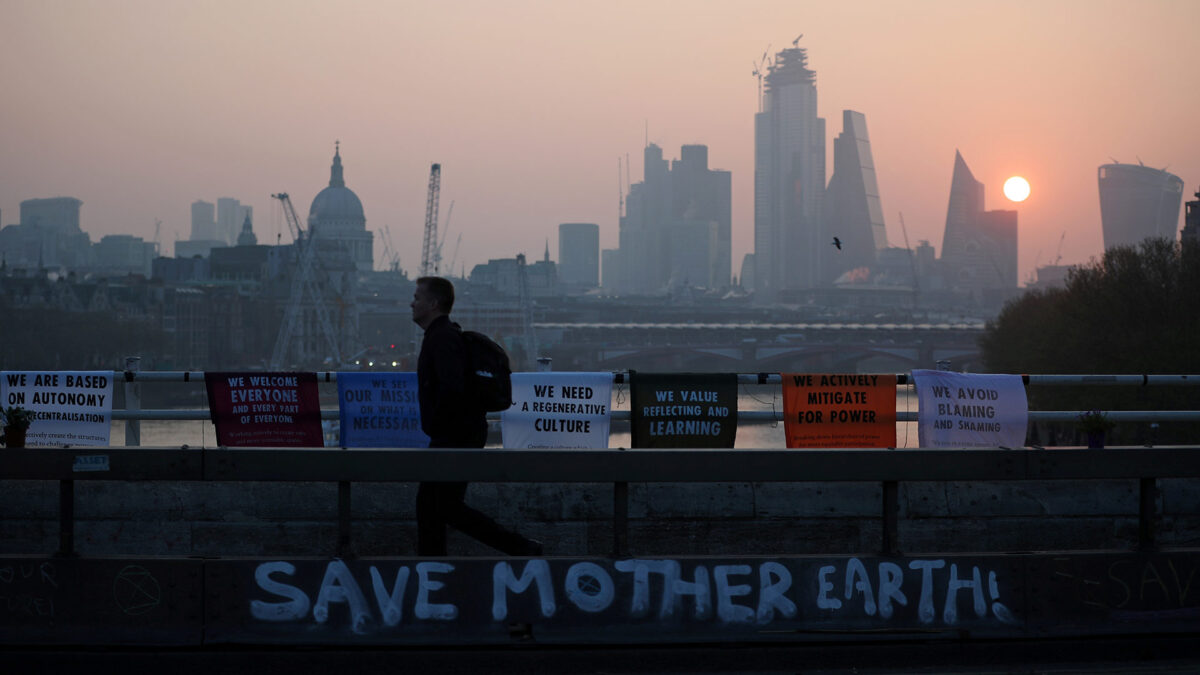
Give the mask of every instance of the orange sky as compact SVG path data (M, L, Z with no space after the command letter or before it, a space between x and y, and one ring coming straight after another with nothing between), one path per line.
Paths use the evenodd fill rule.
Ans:
M125 232L152 238L155 219L162 219L165 250L189 233L189 203L230 195L254 206L259 242L272 243L282 223L270 193L289 191L303 217L316 193L327 184L334 139L341 139L347 185L361 197L371 231L389 226L404 269L414 270L419 261L429 163L443 164L442 213L455 203L445 258L463 234L456 267L523 252L539 259L548 237L555 258L559 222L597 222L604 248L617 245L617 160L628 152L637 182L645 133L674 159L684 143L708 144L711 167L732 170L734 271L752 246L753 118L757 100L752 65L769 45L773 53L800 34L818 78L819 112L827 120L827 143L841 131L841 110L851 108L867 116L890 243L903 245L897 214L903 211L911 244L926 238L940 251L954 152L958 148L986 190L988 208L1011 208L1000 189L1008 175L1026 175L1034 192L1020 207L1020 277L1053 259L1063 232L1062 263L1080 263L1102 252L1095 168L1113 158L1166 168L1185 180L1185 200L1200 187L1200 65L1195 61L1200 5L1196 0L821 2L780 1L362 2L124 0L0 0L0 116L0 224L18 222L20 200L70 195L83 200L82 226L92 237Z

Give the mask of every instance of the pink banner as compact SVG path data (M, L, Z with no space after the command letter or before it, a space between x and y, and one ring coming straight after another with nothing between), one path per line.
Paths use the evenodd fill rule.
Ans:
M211 417L216 429L218 445L228 447L323 447L319 398L315 372L206 372L205 378Z

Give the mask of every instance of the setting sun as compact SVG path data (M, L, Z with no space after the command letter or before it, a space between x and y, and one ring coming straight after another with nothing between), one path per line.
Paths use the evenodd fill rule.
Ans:
M1005 195L1010 201L1017 202L1021 202L1028 198L1030 194L1030 186L1027 180L1018 176L1008 178L1003 187L1003 191Z

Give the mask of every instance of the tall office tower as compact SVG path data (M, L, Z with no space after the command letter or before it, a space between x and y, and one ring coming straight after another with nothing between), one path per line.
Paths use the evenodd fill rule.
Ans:
M723 170L710 169L708 165L708 149L706 145L693 144L681 146L680 159L672 161L672 219L677 233L671 239L676 258L671 276L681 281L687 279L689 284L711 288L722 288L729 285L731 278L732 255L731 236L731 172ZM709 226L714 226L715 232L705 237L704 251L699 250L697 236L708 235Z
M626 274L625 283L618 290L626 292L657 293L674 286L724 287L729 284L731 259L731 172L709 169L706 145L687 145L682 147L680 159L668 163L657 145L649 144L644 151L644 181L632 185L626 201L626 212L620 222L620 248L621 264Z
M607 291L612 291L621 288L623 280L623 274L621 264L620 249L605 249L601 251L601 286Z
M960 153L956 151L956 155L943 242L942 267L948 287L965 294L977 301L984 300L987 291L1017 288L1017 211L984 211L984 185L975 179Z
M822 276L823 255L831 248L821 232L822 202L825 189L825 120L817 116L817 94L814 71L807 68L806 49L790 48L778 52L766 75L762 110L755 116L755 300L760 303L778 300L781 292L810 288L818 285Z
M1136 245L1149 236L1175 240L1183 191L1183 181L1178 177L1165 171L1140 165L1115 163L1099 166L1098 176L1104 249L1120 245Z
M981 249L986 255L986 263L980 262L982 269L979 277L982 281L980 289L1014 289L1018 287L1018 212L1014 210L988 210L981 214L978 223L979 240L982 244Z
M81 232L80 225L80 209L83 201L69 197L55 197L57 198L34 199L25 200L20 203L20 224L27 226L36 226L60 234L75 234Z
M1185 225L1181 233L1181 241L1187 241L1200 246L1200 189L1195 194L1196 200L1187 202L1185 208Z
M561 223L558 229L558 280L566 286L581 290L593 288L599 284L600 259L599 255L599 226L591 223Z
M668 176L669 169L660 147L652 143L643 148L644 180L631 186L625 202L626 210L619 223L619 246L625 278L616 290L635 293L653 293L661 289L670 270L664 270L665 265L662 256L664 248L665 226L670 206L670 198Z
M190 241L210 241L215 239L215 205L209 202L198 200L191 204L191 230Z
M842 244L841 251L827 245L823 256L826 262L822 267L822 283L834 282L844 272L873 265L878 251L887 248L886 230L864 114L846 109L843 113L843 131L834 141L834 172L825 193L826 238L838 237Z
M223 197L217 199L216 214L215 239L229 245L235 242L243 221L242 206L238 199Z
M24 200L20 204L19 249L22 253L8 262L26 265L36 264L48 268L59 267L70 269L86 265L90 262L91 252L90 237L80 229L80 213L82 201L71 197L52 198Z

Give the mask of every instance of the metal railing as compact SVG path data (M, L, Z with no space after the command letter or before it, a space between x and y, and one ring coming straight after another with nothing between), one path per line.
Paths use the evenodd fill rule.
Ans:
M877 482L882 484L880 555L895 555L899 550L899 486L901 482L1136 479L1139 483L1139 550L1155 550L1157 481L1165 478L1200 478L1200 446L1139 447L1079 448L1032 451L1001 449L809 449L801 451L781 449L597 449L536 449L498 451L482 449L314 449L245 448L226 449L130 448L35 448L6 450L0 468L0 480L55 480L59 482L59 555L74 555L74 481L277 481L338 483L338 556L353 555L351 485L355 482L420 482L424 481L613 483L613 556L629 554L629 483L680 482Z
M124 382L125 409L113 409L112 419L125 421L125 446L140 446L140 420L168 421L199 421L211 419L208 409L142 409L139 383L143 382L204 383L204 371L138 371L136 361L127 361L128 370L113 372L114 382ZM1200 375L1172 374L1103 374L1069 375L1050 374L1046 375L1021 375L1026 386L1094 386L1105 387L1200 386ZM1152 422L1200 422L1200 410L1112 410L1104 411L1114 423ZM1029 415L1029 422L1074 422L1081 411L1058 410L1054 411L1031 411ZM739 423L775 423L783 421L783 411L741 411L737 412ZM737 380L740 385L782 385L782 376L777 373L738 374ZM334 371L317 371L317 383L336 384L338 372ZM918 411L898 411L896 415L897 422L914 422L918 420ZM323 408L321 414L322 420L338 420L338 408ZM629 410L611 410L611 419L618 421L630 420ZM911 386L911 375L897 374L897 386ZM626 372L614 372L614 384L624 384L629 380ZM501 413L489 413L489 419L498 420Z

